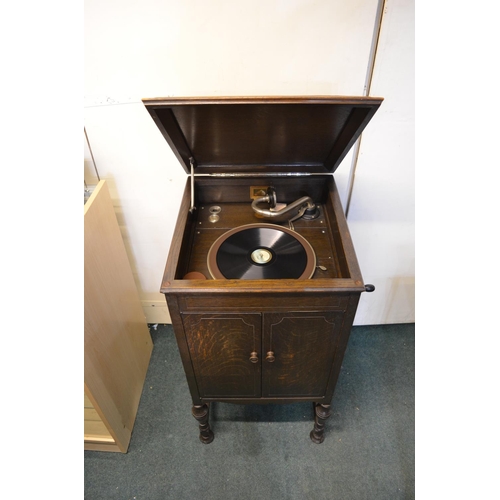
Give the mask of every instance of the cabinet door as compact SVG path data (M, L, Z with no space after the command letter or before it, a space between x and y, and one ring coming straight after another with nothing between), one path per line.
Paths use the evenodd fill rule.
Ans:
M261 387L261 361L260 357L261 347L261 314L187 314L182 317L199 392L201 398L220 397L260 397ZM253 363L250 359L252 353L256 353L257 362Z
M342 324L343 312L327 312L323 313L280 313L264 314L262 365L262 397L324 397L332 371L334 358L340 336L340 329ZM272 356L268 356L267 352L272 352Z

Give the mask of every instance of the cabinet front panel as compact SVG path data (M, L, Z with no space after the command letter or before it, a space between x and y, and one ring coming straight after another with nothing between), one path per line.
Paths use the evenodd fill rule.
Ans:
M339 339L343 316L343 312L325 312L323 313L312 313L264 314L264 324L262 356L263 360L262 397L320 397L324 396L333 366L333 362Z
M261 314L255 314L184 314L183 321L185 332L188 343L199 392L201 397L260 397L261 393ZM252 363L251 357L257 362Z
M324 310L345 310L349 301L349 296L345 294L319 294L309 293L297 295L293 294L281 295L276 293L270 294L263 293L255 294L247 295L225 295L222 297L218 295L207 296L206 294L198 296L194 295L180 298L179 300L183 311L189 312L190 311L197 312L205 310L231 311L236 310L248 310L271 311L282 310L286 311L302 309L321 311Z

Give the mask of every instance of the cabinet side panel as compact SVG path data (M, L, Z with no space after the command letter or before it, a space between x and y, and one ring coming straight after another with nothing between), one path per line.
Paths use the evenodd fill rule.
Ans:
M335 246L342 278L350 278L354 280L357 285L362 286L363 282L361 273L346 219L335 182L334 178L331 178L330 201L327 205L326 211L329 221Z
M343 318L343 323L341 327L338 349L336 351L333 367L328 385L327 394L327 398L331 401L340 372L345 352L349 339L357 308L360 296L360 294L352 294L349 303L348 307Z
M172 321L172 325L183 365L184 370L191 395L194 406L202 403L201 402L198 387L195 376L188 344L187 343L180 311L179 309L178 298L174 295L165 295L169 311Z
M189 179L185 185L184 191L172 238L162 281L161 292L165 292L173 279L182 279L183 275L186 273L191 252L192 240L192 227L195 217L189 211L191 201L190 188Z
M84 283L85 287L84 336L85 347L84 362L84 373L86 393L121 450L126 452L132 431L153 346L111 200L105 181L101 181L85 207L84 218L85 240L84 253Z

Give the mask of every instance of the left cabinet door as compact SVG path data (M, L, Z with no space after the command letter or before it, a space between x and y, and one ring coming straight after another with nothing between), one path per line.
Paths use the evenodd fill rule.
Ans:
M183 323L200 396L204 398L248 398L261 397L261 314L183 314Z

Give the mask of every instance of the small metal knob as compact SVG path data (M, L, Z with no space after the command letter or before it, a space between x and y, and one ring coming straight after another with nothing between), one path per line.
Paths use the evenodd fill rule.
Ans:
M258 361L258 353L254 351L250 353L250 358L249 358L252 363L257 363Z
M365 291L368 292L373 292L375 290L375 286L371 284L366 284L365 287Z
M266 361L270 362L271 363L275 361L274 351L268 351L266 357Z

